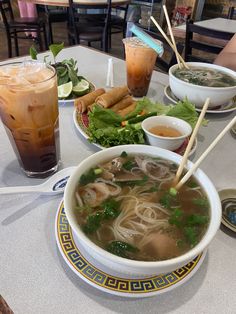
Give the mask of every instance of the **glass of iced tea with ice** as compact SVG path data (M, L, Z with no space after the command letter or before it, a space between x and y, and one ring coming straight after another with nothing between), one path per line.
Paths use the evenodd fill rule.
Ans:
M146 96L148 91L151 78L152 74L155 64L157 56L157 52L148 46L141 40L137 37L130 37L123 39L123 41L125 48L126 63L127 77L127 85L131 94L135 97L139 97Z
M21 167L27 176L32 177L45 177L57 171L58 165L60 158L59 135L59 119L58 106L57 83L56 71L53 67L42 62L32 60L23 62L10 63L0 66L0 115L13 148L15 152Z

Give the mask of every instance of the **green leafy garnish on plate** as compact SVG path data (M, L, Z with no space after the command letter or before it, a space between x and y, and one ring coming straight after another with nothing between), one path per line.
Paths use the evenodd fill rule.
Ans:
M96 143L104 147L109 147L128 144L145 144L144 133L141 126L141 122L145 117L155 115L167 115L176 117L184 120L190 124L193 129L198 119L198 114L195 109L194 105L190 103L187 99L179 102L175 105L168 105L152 102L149 98L144 98L138 101L135 110L131 113L123 117L109 109L105 109L95 104L92 111L88 113L89 121L89 125L86 131L89 136L89 140L94 143ZM206 125L207 121L204 120L203 124Z

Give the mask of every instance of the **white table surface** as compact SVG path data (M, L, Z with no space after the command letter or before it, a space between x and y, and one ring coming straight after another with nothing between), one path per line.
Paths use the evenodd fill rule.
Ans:
M204 27L209 28L214 30L218 30L232 33L236 33L236 20L230 19L222 18L218 17L220 18L217 18L206 20L194 22L194 24ZM184 30L185 32L186 28L186 25L184 24L179 26L174 27L174 29Z
M31 195L0 196L0 294L4 297L15 314L54 314L66 313L70 314L83 313L173 313L177 314L190 313L204 313L208 314L223 313L235 313L236 303L236 235L221 228L208 249L206 257L200 269L190 280L181 286L167 293L144 299L128 299L107 294L90 286L75 275L64 262L57 248L54 231L55 215L62 196L47 197ZM214 183L217 189L236 186L236 171L235 162L236 152L235 139L228 133L202 164L202 168ZM72 118L73 106L60 107L60 134L62 167L75 165L96 151L94 147L83 140L74 127ZM105 87L107 63L109 56L83 47L72 47L61 52L60 59L72 57L78 60L79 72L98 87ZM0 186L36 184L44 180L26 178L21 171L18 164L1 122L0 127ZM200 129L198 139L198 147L194 160L207 148L209 144L235 114L235 113L208 115L209 125ZM168 82L168 75L155 72L150 87L149 96L156 100L168 102L164 97L163 88ZM125 84L125 63L121 60L114 58L114 77L116 87Z

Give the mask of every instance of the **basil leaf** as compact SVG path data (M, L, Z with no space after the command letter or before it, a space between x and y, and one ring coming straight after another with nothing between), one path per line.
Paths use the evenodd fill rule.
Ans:
M62 44L52 44L49 46L49 50L52 52L54 59L55 59L58 54L64 47L64 43L60 43Z
M30 55L33 60L37 60L37 53L38 55L37 51L34 46L31 46L29 51L30 53Z
M79 80L77 76L77 74L75 70L67 65L68 69L68 75L70 79L70 81L72 81L73 86L76 86L78 84Z
M68 82L69 82L69 77L67 73L66 75L65 75L61 77L58 76L58 86L62 85Z

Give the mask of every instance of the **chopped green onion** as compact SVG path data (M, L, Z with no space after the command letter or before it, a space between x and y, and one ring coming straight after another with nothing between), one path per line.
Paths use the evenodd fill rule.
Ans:
M101 168L97 168L95 169L94 170L94 174L96 175L101 174L103 170Z
M176 196L178 192L175 188L171 187L169 190L170 195L175 196Z
M121 157L127 157L129 155L124 151L123 151L120 156Z

